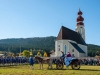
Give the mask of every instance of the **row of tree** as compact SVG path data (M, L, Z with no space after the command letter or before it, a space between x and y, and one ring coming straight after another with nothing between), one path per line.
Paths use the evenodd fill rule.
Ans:
M21 56L29 57L30 55L32 56L36 56L35 55L33 55L32 50L31 52L27 50L25 50L21 53L20 57ZM41 54L41 52L39 50L36 55L37 56L40 56L47 57L47 54L44 50L44 54Z
M44 51L48 53L49 51L50 53L50 51L55 49L55 41L56 37L51 36L49 37L41 37L27 38L18 38L4 39L0 40L0 51L13 52L14 54L19 53L21 52L19 51L23 52L25 50L29 50L27 51L33 50L33 55L36 55L38 51L36 50L42 50L40 51L43 56L44 52ZM87 44L88 48L88 55L91 56L100 55L100 46L91 44Z

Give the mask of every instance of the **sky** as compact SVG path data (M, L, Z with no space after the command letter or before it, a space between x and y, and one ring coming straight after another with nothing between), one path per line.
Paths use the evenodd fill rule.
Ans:
M83 12L84 24L86 40L86 43L91 44L100 45L100 25L100 0L0 0L0 39L15 38L24 38L39 37L56 36L56 38L58 34L62 25L70 29L75 30L76 26L76 18L78 17L77 12L79 11L79 7L82 12Z

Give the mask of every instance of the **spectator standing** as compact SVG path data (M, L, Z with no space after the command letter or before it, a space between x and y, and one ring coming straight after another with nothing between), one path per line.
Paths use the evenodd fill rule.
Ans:
M30 68L33 69L34 69L33 64L34 66L34 60L32 56L30 56L29 60Z

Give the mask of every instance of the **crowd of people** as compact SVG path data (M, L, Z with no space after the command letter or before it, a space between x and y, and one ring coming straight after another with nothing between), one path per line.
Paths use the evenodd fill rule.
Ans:
M98 58L79 58L79 59L81 63L81 65L89 65L100 66L100 59Z
M1 55L0 60L0 66L11 65L17 65L30 64L30 68L33 68L33 64L37 62L33 59L34 58L30 56L29 58L23 57L17 57L19 56L15 57L2 57ZM82 66L83 65L95 65L100 66L100 59L96 58L78 58L76 59L80 59L79 60ZM62 52L62 56L61 56L64 61L64 62L68 60L71 61L72 59L72 57L69 51L66 55ZM53 62L55 63L56 61L54 58ZM70 62L66 63L64 64L66 65L70 64L68 63ZM67 56L67 59L64 60L64 58L66 58Z
M0 66L11 65L20 65L29 63L29 58L23 57L17 57L19 56L13 57L5 57L1 56L0 59Z

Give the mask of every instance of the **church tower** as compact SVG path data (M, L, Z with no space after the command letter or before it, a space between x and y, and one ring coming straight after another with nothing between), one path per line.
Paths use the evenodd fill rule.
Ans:
M80 9L79 8L78 15L78 16L76 20L77 22L75 31L79 33L82 37L84 40L85 42L85 34L84 23L83 24L84 18L82 16L83 13L82 13Z

